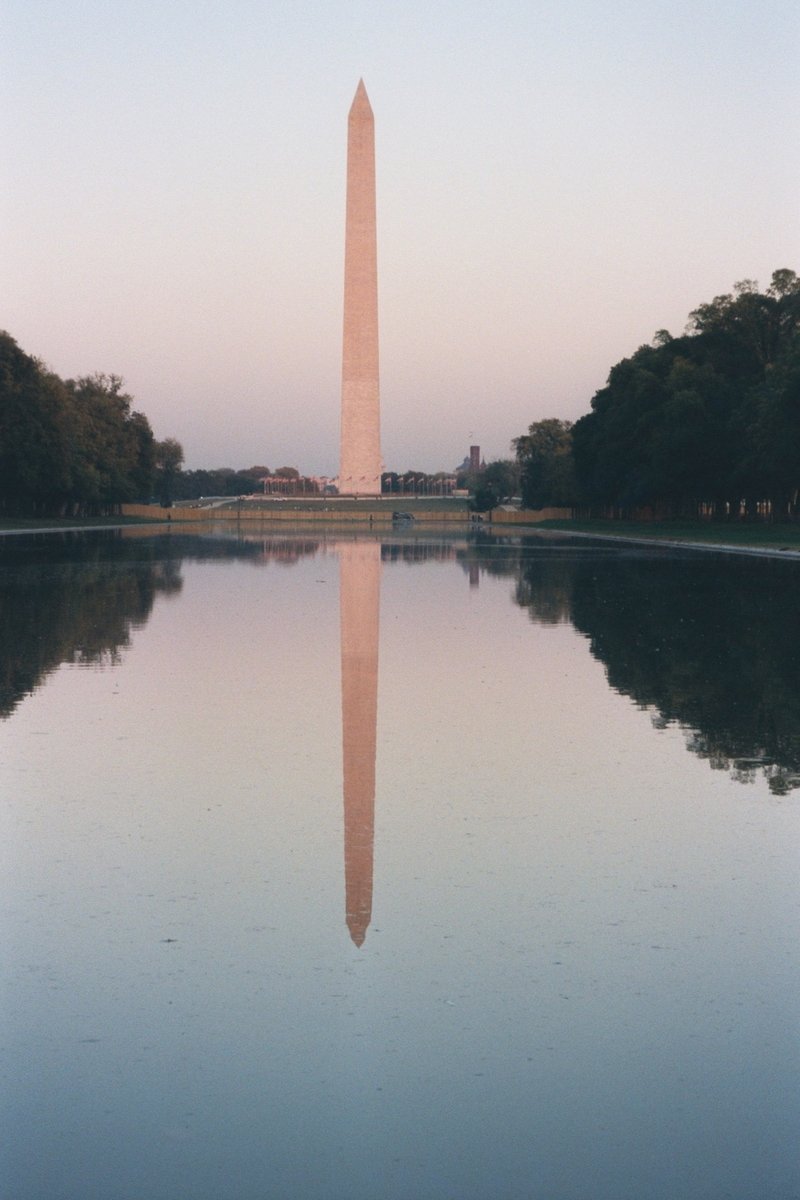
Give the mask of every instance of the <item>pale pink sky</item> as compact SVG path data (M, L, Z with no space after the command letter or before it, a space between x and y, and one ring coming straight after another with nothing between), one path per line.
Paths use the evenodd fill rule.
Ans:
M0 65L7 174L0 198L0 326L64 377L100 371L119 373L158 434L182 441L188 466L297 465L308 472L337 472L346 116L358 79L363 75L376 116L383 453L387 467L435 470L456 465L474 440L489 458L507 455L510 440L543 416L579 417L614 364L663 327L679 333L691 309L748 276L766 285L774 268L800 268L798 185L800 11L793 0L661 2L502 0L490 8L473 0L399 6L344 0L293 5L239 0L224 6L192 3L6 0Z

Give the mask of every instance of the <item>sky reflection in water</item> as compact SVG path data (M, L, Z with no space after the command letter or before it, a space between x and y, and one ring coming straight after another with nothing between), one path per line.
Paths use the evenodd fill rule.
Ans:
M797 1192L797 802L800 690L793 564L622 552L556 541L517 543L300 537L255 539L136 536L7 545L0 560L4 620L0 739L8 982L3 1005L7 1195L33 1198L448 1197L789 1197Z

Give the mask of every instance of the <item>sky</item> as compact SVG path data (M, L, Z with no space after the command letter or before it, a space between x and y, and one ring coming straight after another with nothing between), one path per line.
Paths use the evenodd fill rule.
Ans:
M774 269L800 269L800 5L791 0L530 0L327 0L0 0L3 181L0 187L0 327L64 379L101 372L119 375L158 436L180 440L187 468L295 465L306 473L335 475L338 470L347 113L360 77L365 81L376 121L382 448L386 469L451 470L478 443L486 460L509 456L511 440L539 419L581 417L612 367L663 328L680 334L692 310L747 277L766 287Z

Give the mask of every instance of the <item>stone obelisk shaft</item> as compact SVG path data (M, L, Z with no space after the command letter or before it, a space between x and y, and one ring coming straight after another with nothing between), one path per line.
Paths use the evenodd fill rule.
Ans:
M378 333L377 263L374 128L374 118L364 84L360 81L349 113L348 128L342 391L339 493L381 494Z

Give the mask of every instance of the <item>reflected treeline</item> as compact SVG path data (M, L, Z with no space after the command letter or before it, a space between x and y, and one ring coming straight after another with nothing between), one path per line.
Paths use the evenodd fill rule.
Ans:
M568 620L590 640L592 654L605 665L610 686L652 712L655 725L677 724L686 731L688 749L744 782L762 773L776 795L800 787L800 623L796 617L800 571L794 562L696 553L683 555L643 548L621 548L558 540L512 544L488 537L474 542L465 555L485 571L515 578L514 598L536 621L551 624Z
M51 672L62 663L114 661L129 643L131 629L147 622L157 591L169 594L182 586L175 561L147 561L146 543L126 543L111 533L92 539L86 536L67 534L46 539L5 538L0 555L0 716L4 717ZM112 546L120 553L108 553Z
M303 537L274 537L243 534L238 538L236 543L240 548L239 557L245 556L256 564L275 563L282 566L292 566L304 558L316 556L325 546L325 542L319 538ZM222 541L226 540L223 536Z
M593 655L605 665L610 685L653 713L654 724L682 726L690 750L743 781L763 773L777 795L800 786L800 626L796 613L800 570L794 562L619 546L560 537L501 536L478 530L469 538L427 540L395 537L380 543L380 561L411 564L456 560L475 587L481 575L505 576L512 582L514 599L538 623L570 622L589 639ZM147 621L157 596L169 597L182 589L181 562L236 558L257 566L290 565L315 554L338 550L338 539L303 536L216 536L133 528L123 531L0 539L0 716L5 716L59 664L113 662L130 643L131 631Z
M0 539L0 717L8 717L18 703L61 663L113 663L130 643L131 631L146 624L157 596L168 597L182 588L181 565L184 560L238 559L262 566L272 562L287 566L319 551L320 540L307 538L259 538L252 540L173 533L156 535L151 528L131 529Z
M611 570L582 568L577 575L571 614L576 628L590 637L593 654L606 664L610 685L653 711L657 724L677 723L687 731L687 746L714 766L746 781L763 772L775 793L783 794L800 785L800 624L797 620L797 587L800 577L794 564L762 560L694 557L690 560L627 560Z
M410 565L415 565L433 561L448 561L454 559L457 555L457 545L452 539L439 541L419 541L411 540L381 541L381 561L385 563L393 563L398 562Z

